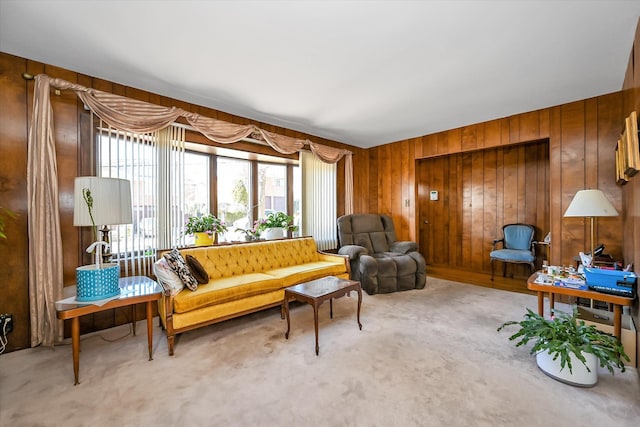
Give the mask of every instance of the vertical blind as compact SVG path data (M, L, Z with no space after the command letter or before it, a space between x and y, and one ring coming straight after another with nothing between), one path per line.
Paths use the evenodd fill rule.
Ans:
M302 151L300 155L302 175L302 234L313 236L320 251L337 248L337 241L336 218L337 214L336 201L336 165L322 162L310 152Z
M180 127L170 126L159 131L141 134L121 131L110 126L98 119L96 156L98 176L121 178L131 181L133 224L114 226L111 232L111 245L114 260L120 263L124 276L152 274L152 267L157 255L157 250L175 247L184 243L184 237L181 232L183 224L185 129Z

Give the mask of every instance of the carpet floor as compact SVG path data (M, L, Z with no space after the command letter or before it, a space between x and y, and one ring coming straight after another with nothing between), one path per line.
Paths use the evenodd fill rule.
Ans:
M154 323L154 361L148 361L145 321L139 321L137 337L130 334L128 324L81 337L80 384L74 387L70 345L22 350L0 356L0 425L5 426L469 426L571 426L640 426L640 381L636 368L611 375L601 368L597 386L587 389L572 387L549 378L539 370L528 348L517 348L507 339L511 332L495 330L505 320L521 320L526 307L536 308L536 297L430 278L426 289L376 296L363 295L361 332L356 325L356 295L334 301L334 318L329 320L329 304L320 306L320 356L315 355L312 307L293 303L291 307L291 336L285 341L286 322L280 318L279 309L272 309L183 334L176 342L175 356L168 357L165 333Z

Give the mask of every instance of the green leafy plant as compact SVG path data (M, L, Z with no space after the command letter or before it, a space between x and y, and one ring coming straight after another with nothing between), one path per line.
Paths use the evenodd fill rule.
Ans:
M7 237L5 233L5 219L13 219L17 217L17 214L5 208L0 208L0 238L2 238L6 239Z
M535 341L529 354L536 354L541 351L549 352L555 361L560 356L561 369L567 366L572 374L572 366L569 354L573 353L577 359L581 361L589 371L583 353L589 353L595 355L601 367L606 367L613 376L615 367L619 368L622 372L626 371L622 360L630 360L619 340L610 334L600 331L593 325L587 325L584 321L577 318L579 311L575 307L571 315L554 309L552 319L547 319L528 309L522 321L507 321L499 327L498 331L509 325L519 325L520 329L508 339L512 341L517 340L516 347L524 345L531 341Z
M258 240L260 237L261 229L261 225L262 225L261 221L256 220L251 228L245 229L240 228L236 228L236 231L244 233L248 241Z
M227 231L227 227L224 221L220 220L216 216L212 214L207 215L198 217L190 217L185 225L185 234L192 234L200 232L205 232L211 234L218 233L222 233Z
M283 228L287 230L297 231L297 226L293 225L293 217L289 216L282 212L275 212L268 215L262 220L260 222L260 229L277 228Z

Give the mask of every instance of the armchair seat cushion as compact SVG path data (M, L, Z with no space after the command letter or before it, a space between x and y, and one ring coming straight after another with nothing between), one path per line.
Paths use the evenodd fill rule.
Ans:
M532 253L528 251L519 250L511 249L502 249L490 252L490 258L502 261L507 261L529 263L534 261L534 257Z

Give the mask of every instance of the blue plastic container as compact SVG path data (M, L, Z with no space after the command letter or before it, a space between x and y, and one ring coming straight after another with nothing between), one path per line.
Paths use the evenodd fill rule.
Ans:
M601 292L624 296L634 297L636 293L636 287L637 277L635 273L616 270L602 269L586 267L584 270L586 282L590 289Z
M95 265L88 265L76 268L77 295L76 298L79 301L95 301L116 296L120 294L119 279L119 265L114 263L102 264L101 268L97 269Z

